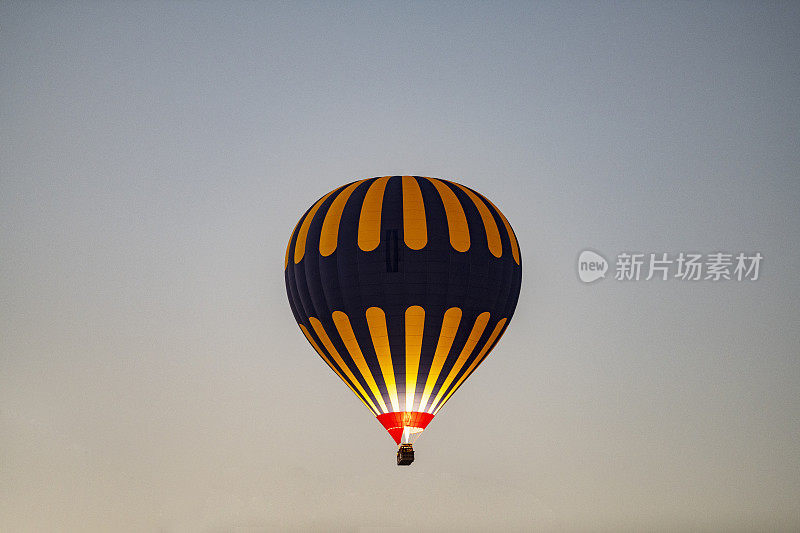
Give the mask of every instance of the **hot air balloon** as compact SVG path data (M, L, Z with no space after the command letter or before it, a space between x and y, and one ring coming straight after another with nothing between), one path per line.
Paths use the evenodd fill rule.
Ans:
M442 179L412 176L389 176L364 179L341 186L316 201L299 220L290 237L285 260L285 281L290 307L303 334L327 365L343 380L398 444L397 465L408 465L414 460L413 442L496 345L513 316L522 283L521 257L517 239L506 217L485 196L463 185Z

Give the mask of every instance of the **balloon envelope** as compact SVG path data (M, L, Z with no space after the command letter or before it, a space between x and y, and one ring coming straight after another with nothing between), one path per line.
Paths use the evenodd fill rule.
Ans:
M319 355L369 409L398 443L412 442L494 347L509 324L517 302L522 278L520 250L512 228L502 213L487 199L468 187L440 179L410 176L394 176L363 179L331 191L311 206L298 222L290 238L285 261L285 279L289 302L300 329Z

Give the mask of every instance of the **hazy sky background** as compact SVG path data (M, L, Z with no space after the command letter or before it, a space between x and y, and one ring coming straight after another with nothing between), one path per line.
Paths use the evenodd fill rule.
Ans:
M800 3L385 3L1 2L0 13L0 531L96 531L445 530L646 531L800 530L800 25ZM416 445L417 461L408 469L395 466L395 442L308 345L292 318L283 284L285 242L300 215L322 194L357 177L411 173L453 179L483 192L503 210L516 230L525 262L522 294L511 326L496 350L442 410ZM578 282L575 258L586 247L613 259L620 252L761 252L765 259L757 282Z

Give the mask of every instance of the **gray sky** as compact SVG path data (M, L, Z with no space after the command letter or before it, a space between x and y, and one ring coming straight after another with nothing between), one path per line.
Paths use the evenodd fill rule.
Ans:
M0 530L19 531L496 530L800 530L800 248L800 8L797 3L230 3L21 3L4 1L0 11ZM394 466L395 443L308 345L293 320L284 292L283 261L288 235L302 212L327 191L356 178L395 174L435 175L464 183L491 197L516 229L526 264L517 314L497 349L442 410L416 445L417 461L407 469ZM758 282L577 280L576 257L588 247L613 260L618 252L761 252L764 258Z

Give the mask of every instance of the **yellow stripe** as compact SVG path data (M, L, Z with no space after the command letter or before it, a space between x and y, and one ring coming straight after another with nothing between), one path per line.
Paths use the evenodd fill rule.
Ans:
M311 336L307 329L303 324L299 324L300 328L307 339L312 346L326 363L342 380L362 402L365 406L377 416L379 414L366 403L365 399L363 398L331 363L324 353Z
M369 307L366 312L366 316L372 340L378 360L384 379L392 406L394 412L400 411L399 406L392 360L384 311L377 307Z
M405 334L406 356L406 406L405 411L412 412L416 389L423 334L425 317L425 312L423 308L419 306L410 306L405 313Z
M361 385L353 374L331 342L320 321L314 317L309 318L312 326L325 347L345 374L352 382L367 401L372 408L377 412L377 409Z
M500 258L502 254L502 245L498 228L494 218L485 204L473 191L457 183L453 183L468 195L478 209L484 225L486 233L488 247L493 256Z
M404 238L405 243L410 249L419 250L425 247L427 243L427 228L423 198L418 182L414 177L408 176L402 176L403 212Z
M430 406L428 412L432 414L433 410L438 403L443 394L447 391L448 386L452 383L459 371L471 354L484 331L490 317L490 312L485 312L480 314L476 320L468 339L450 372L441 387L436 397Z
M290 238L288 243L287 244L286 254L285 259L285 265L284 267L285 271L288 266L289 259L291 247L292 237L293 237L295 232L300 224L300 220L299 219L295 226L290 235Z
M325 200L338 189L337 189L328 193L315 203L302 223L297 239L294 252L294 263L296 264L300 262L304 256L306 240L310 225L318 209Z
M449 309L445 312L439 337L432 363L418 410L424 412L431 393L449 353L457 332L462 315L461 309L454 307Z
M520 253L518 243L511 227L505 216L503 214L489 199L484 196L481 197L491 205L500 216L504 224L511 243L512 251L513 256L515 261L519 266L520 263Z
M459 252L466 252L470 246L470 236L466 217L462 206L455 194L446 184L435 178L427 178L436 188L442 200L445 210L448 223L450 242L452 247Z
M350 196L354 191L364 180L360 180L350 185L341 192L332 202L327 212L322 226L319 247L320 254L327 257L333 253L336 249L338 241L338 233L343 210Z
M450 397L460 386L463 382L484 359L503 327L507 319L503 318L498 322L486 343L478 355L453 388L438 406L433 414L436 414L444 405Z
M377 179L372 183L365 196L360 215L358 231L358 244L360 249L364 251L371 251L378 247L380 243L381 219L382 205L385 187L388 181L389 177L382 177Z
M361 351L347 315L340 311L334 311L332 317L335 325L349 353L380 406L383 413L389 412L378 387Z

